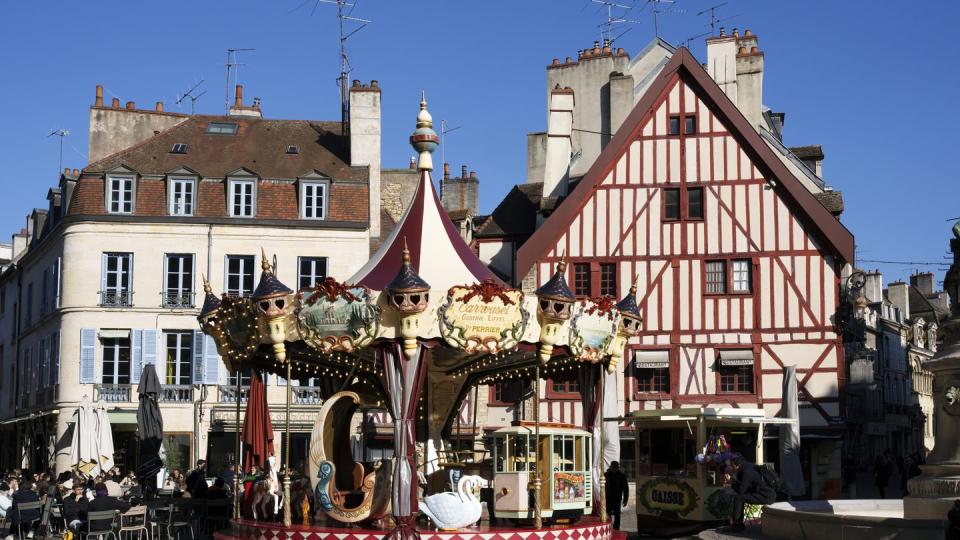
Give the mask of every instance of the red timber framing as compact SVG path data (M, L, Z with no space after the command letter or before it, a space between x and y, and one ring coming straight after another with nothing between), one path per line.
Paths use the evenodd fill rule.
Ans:
M617 291L622 297L634 276L639 276L638 301L644 316L643 328L628 346L635 350L668 350L670 393L638 393L629 354L625 361L624 386L625 412L633 408L655 408L702 404L764 407L771 415L779 409L782 366L796 364L804 403L817 412L819 426L843 414L843 354L834 321L837 310L840 270L853 256L853 236L790 171L688 51L680 47L581 181L517 253L517 279L533 271L538 284L546 281L561 255L574 264L616 264ZM730 349L749 350L753 356L751 393L720 392L719 352ZM725 261L725 292L706 292L706 261ZM748 261L749 291L733 292L732 261ZM667 219L664 191L678 189L679 219ZM691 215L687 194L694 190L701 192L702 215ZM681 118L680 133L670 133L669 118ZM688 130L684 118L695 117L696 130Z

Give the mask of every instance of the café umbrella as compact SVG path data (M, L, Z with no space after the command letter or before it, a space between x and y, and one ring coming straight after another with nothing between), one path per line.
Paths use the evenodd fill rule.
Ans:
M112 433L107 413L102 404L93 405L89 397L85 395L82 399L77 411L70 451L70 463L79 472L89 476L98 474L103 471L108 471L114 466Z
M798 422L780 425L780 467L784 491L791 496L799 496L805 493L805 482L800 457L800 433ZM780 417L795 420L799 420L799 410L796 371L796 366L784 366L782 405Z
M267 458L274 453L273 438L273 430L266 398L265 385L259 374L255 370L251 376L251 380L244 422L242 438L245 456L244 463L244 470L249 471L252 465L256 465L262 469L266 466Z
M138 387L139 403L137 413L137 421L139 445L139 466L137 470L137 476L143 480L151 489L155 489L156 476L163 466L162 460L160 455L163 435L163 421L158 402L161 391L161 386L153 363L146 363L143 369Z

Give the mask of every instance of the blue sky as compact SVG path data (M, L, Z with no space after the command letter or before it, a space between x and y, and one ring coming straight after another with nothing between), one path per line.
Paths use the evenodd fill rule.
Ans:
M158 99L175 112L177 96L204 78L207 92L197 103L197 113L223 112L226 48L256 48L241 58L240 78L248 101L259 95L266 116L276 118L339 119L335 6L305 0L241 1L230 2L7 2L0 23L0 66L4 67L0 93L5 129L0 130L1 238L20 228L32 206L46 206L45 191L56 182L58 148L56 137L45 138L56 127L71 130L64 146L64 166L81 167L86 163L87 119L96 83L106 86L106 101L115 96L150 108ZM843 192L847 207L843 220L856 236L861 259L940 262L946 253L951 218L960 216L960 187L955 161L960 115L951 100L958 88L958 45L955 22L960 19L960 2L791 1L731 0L718 13L733 17L726 26L752 29L765 52L764 103L786 114L785 142L789 145L824 144L826 181ZM383 166L405 166L412 152L408 145L421 89L426 90L434 118L462 128L446 136L446 158L457 172L465 162L481 179L481 212L490 211L513 184L525 181L526 133L545 129L545 67L553 57L573 56L596 39L605 13L585 0L476 1L472 2L360 0L353 14L375 21L349 40L354 79L378 79L383 90ZM676 43L708 30L706 17L695 14L719 0L676 0L673 13L659 16L662 37ZM631 15L641 21L617 42L631 52L639 51L654 35L649 9ZM908 277L916 268L934 270L942 280L943 267L863 263L866 268L880 268L889 280ZM702 37L690 46L700 60L705 56Z

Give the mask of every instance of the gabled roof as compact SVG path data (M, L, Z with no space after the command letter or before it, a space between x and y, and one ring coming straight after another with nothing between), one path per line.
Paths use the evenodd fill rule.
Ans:
M853 261L854 243L853 235L841 224L787 168L764 141L761 136L686 48L680 47L630 113L614 137L571 193L520 249L517 255L517 276L524 276L542 256L550 250L580 210L642 129L646 117L653 113L653 106L675 76L680 76L723 122L764 176L777 179L775 191L799 217L813 225L812 233L827 249L845 262Z
M474 235L476 238L488 237L519 236L526 236L532 234L536 228L537 212L539 211L543 182L516 184Z

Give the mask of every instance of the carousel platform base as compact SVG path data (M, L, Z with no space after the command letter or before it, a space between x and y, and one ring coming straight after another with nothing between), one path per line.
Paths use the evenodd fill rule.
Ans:
M457 531L438 531L431 528L419 527L420 540L619 540L624 535L615 535L610 523L602 523L595 518L585 517L575 524L544 527L540 529L500 524L492 526L485 524L479 527L464 528ZM284 526L279 523L241 519L231 520L229 529L214 534L215 540L382 540L389 530L384 528L353 526L343 524L327 525L321 524Z

